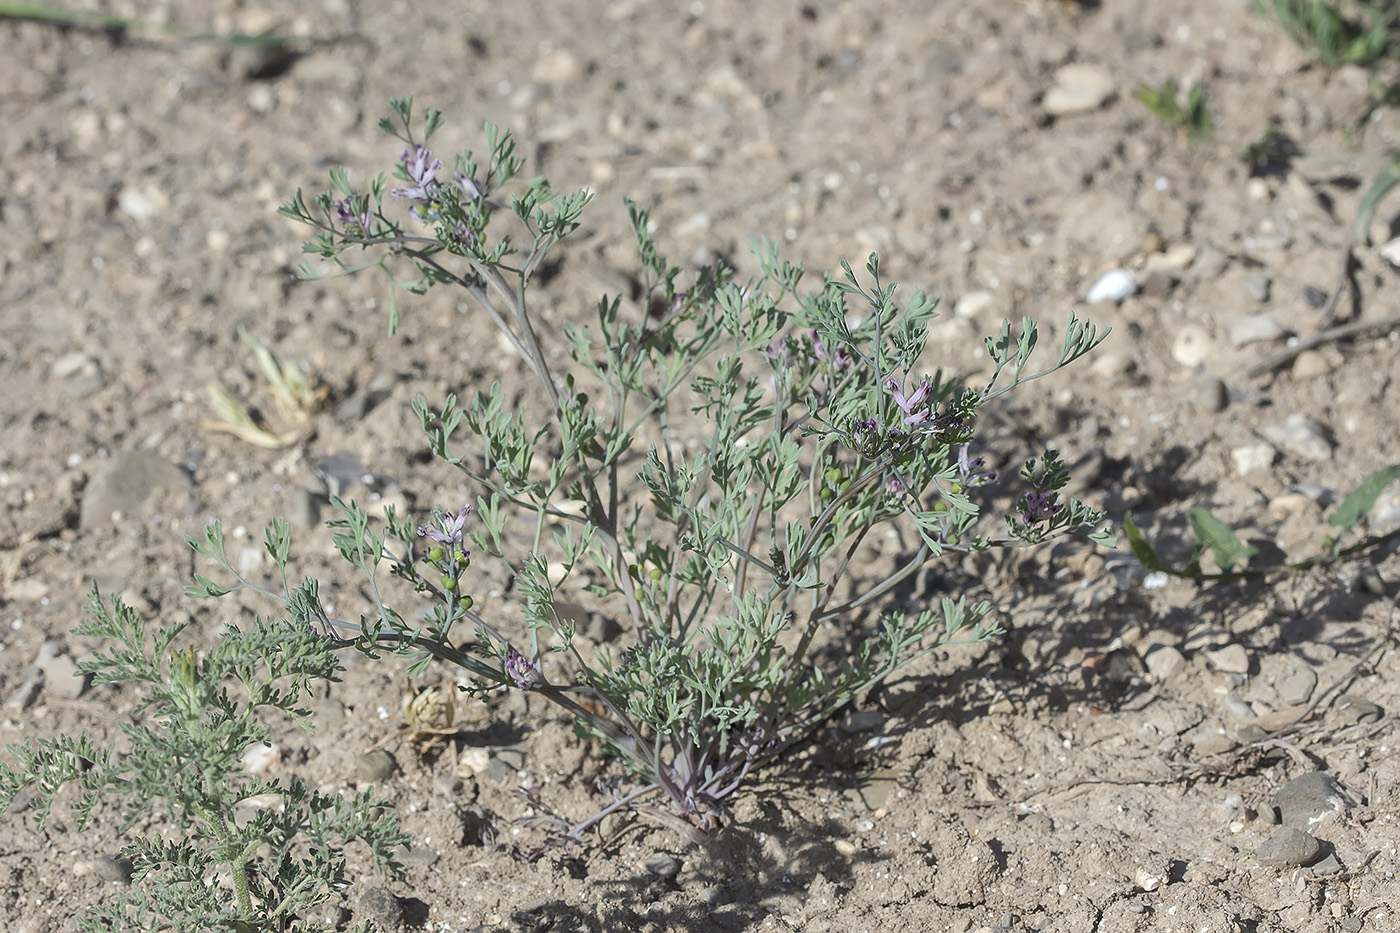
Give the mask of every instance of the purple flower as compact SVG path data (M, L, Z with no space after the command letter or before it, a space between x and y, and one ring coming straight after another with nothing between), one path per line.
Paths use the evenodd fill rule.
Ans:
M886 493L893 496L898 496L903 494L907 488L907 483L904 477L900 474L891 474L887 479L884 486Z
M929 394L933 389L929 379L923 379L918 388L906 397L899 381L892 378L885 383L896 403L905 416L902 423L908 426L916 426L926 422L933 416L927 401Z
M458 246L467 247L471 246L476 240L475 234L465 226L465 224L458 222L447 235L447 239Z
M968 444L958 444L957 470L960 481L965 487L975 487L984 485L995 481L997 474L995 470L985 470L985 459L980 457L973 459L968 458Z
M471 178L464 173L459 171L454 171L454 177L458 184L469 198L473 200L479 199L483 195L480 186Z
M882 436L878 419L873 418L859 419L852 423L850 430L851 447L868 457L874 457L879 455Z
M362 236L369 236L369 199L364 197L352 194L335 202L335 215L345 229L346 234Z
M812 330L811 337L816 357L821 361L828 363L832 371L839 374L845 371L851 363L851 357L844 345L838 345L832 352L826 349L815 330Z
M792 355L789 351L788 338L785 336L777 340L771 341L767 348L766 352L772 366L776 370L783 370L792 364Z
M537 662L532 661L519 652L512 646L508 646L505 658L505 669L508 676L518 689L526 691L545 682Z
M435 175L442 167L441 160L432 157L431 151L419 145L415 150L404 150L400 160L408 177L413 183L412 187L402 186L396 187L392 192L393 197L401 199L406 198L424 200L431 199L430 187L436 186Z
M467 518L472 511L472 506L468 504L461 507L455 516L445 510L435 509L433 515L438 527L426 526L419 526L416 533L421 537L427 537L442 545L459 544L463 539L463 529Z
M1033 490L1024 493L1020 504L1021 518L1024 525L1028 528L1047 520L1060 511L1061 505L1054 501L1055 497L1054 493L1046 493Z

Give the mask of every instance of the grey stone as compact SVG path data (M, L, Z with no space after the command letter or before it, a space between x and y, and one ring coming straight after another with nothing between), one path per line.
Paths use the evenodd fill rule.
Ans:
M1243 284L1244 289L1250 298L1259 303L1265 303L1269 301L1272 282L1271 277L1264 273L1255 273L1246 278Z
M403 922L403 910L401 902L388 888L376 884L362 888L356 902L356 919L372 921L380 929L395 929Z
M654 875L668 880L673 879L679 873L681 866L679 861L669 854L663 853L656 853L649 857L644 863L647 870Z
M1334 445L1327 437L1322 426L1305 415L1294 412L1281 424L1263 425L1259 431L1269 442L1286 451L1304 459L1321 462L1329 459Z
M1232 693L1226 695L1221 702L1231 718L1239 722L1246 723L1252 722L1256 717L1253 709L1250 704L1237 694Z
M885 715L875 710L851 710L843 717L839 725L842 732L853 735L874 730L880 727L885 721Z
M1277 830L1266 840L1259 845L1258 854L1261 863L1272 867L1283 868L1306 866L1318 860L1322 853L1321 843L1312 835L1290 826L1283 826Z
M1334 706L1342 723L1349 725L1359 723L1378 722L1384 715L1384 709L1368 699L1352 694L1345 694L1336 699Z
M80 515L82 528L90 529L101 523L110 521L116 513L129 517L135 515L153 494L185 491L191 486L191 478L185 470L155 455L138 451L120 454L103 465L88 485L81 504Z
M76 699L81 695L87 684L87 678L79 673L78 666L73 659L65 654L56 654L40 664L43 675L43 684L46 695L61 699L71 700Z
M1112 96L1116 88L1112 77L1106 70L1091 64L1078 63L1063 66L1055 73L1055 84L1045 95L1042 101L1043 109L1052 116L1063 116L1096 110Z
M1211 667L1219 672L1247 674L1250 668L1250 659L1248 653L1240 644L1230 644L1215 650L1205 652L1206 658Z
M1198 759L1225 753L1236 747L1238 743L1228 735L1217 730L1205 732L1197 737L1193 743L1193 756Z
M1280 681L1277 687L1278 694L1283 703L1289 706L1297 706L1307 703L1310 699L1318 681L1318 675L1310 668L1299 668Z
M1335 852L1329 852L1324 858L1312 865L1312 869L1309 874L1314 877L1324 877L1336 874L1344 870Z
M101 882L126 884L130 882L134 864L130 860L109 855L102 855L94 858L77 860L73 863L72 872L77 877L92 877Z
M1259 314L1250 314L1236 318L1229 323L1229 341L1232 347L1239 348L1253 343L1277 341L1287 337L1288 331L1271 316Z
M396 771L397 765L393 757L388 751L381 749L376 749L356 756L353 765L354 774L358 780L370 783L378 783L386 780Z
M1275 793L1274 802L1280 812L1281 820L1284 826L1308 831L1329 814L1353 807L1355 803L1337 781L1327 772L1310 772L1289 780Z
M1213 378L1207 378L1201 380L1197 385L1197 395L1198 405L1202 410L1212 413L1223 411L1229 404L1228 388L1221 380Z
M1161 646L1148 653L1145 658L1145 662L1148 672L1159 682L1166 681L1185 666L1186 660L1180 650L1170 646Z

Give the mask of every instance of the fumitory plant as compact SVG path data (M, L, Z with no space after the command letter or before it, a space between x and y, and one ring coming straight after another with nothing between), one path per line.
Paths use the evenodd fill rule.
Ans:
M111 645L78 666L96 684L133 683L145 691L131 722L121 725L129 750L97 745L86 735L64 736L8 747L18 766L0 764L0 804L7 808L25 793L38 827L44 827L59 792L70 783L78 789L72 805L81 832L105 796L124 800L123 835L163 801L173 837L136 836L124 850L139 885L78 922L83 930L228 930L241 933L319 929L307 913L349 887L343 847L362 841L380 871L401 875L395 849L409 841L392 815L377 815L388 804L367 790L347 798L245 773L242 753L269 737L264 715L275 710L305 725L310 714L298 705L317 682L336 680L339 668L330 639L295 621L258 619L245 629L229 626L218 643L203 652L174 646L186 623L148 632L139 614L115 597L109 606L92 587L88 619L74 634L109 639ZM276 522L266 543L274 557L286 562L286 524Z
M368 579L372 602L357 620L330 619L311 581L283 594L295 618L372 656L386 649L415 660L414 673L435 659L462 667L480 691L503 687L541 694L575 715L582 735L601 740L637 778L598 814L570 823L534 797L539 821L554 824L553 842L577 843L601 816L660 796L693 832L714 826L722 802L752 773L879 681L939 646L991 638L1001 630L988 605L962 597L910 612L891 599L899 585L937 557L1081 534L1105 544L1100 513L1063 494L1068 471L1053 450L1025 464L1010 513L995 527L982 520L984 489L995 477L976 452L978 410L1006 391L1067 365L1092 350L1108 333L1070 317L1059 354L1042 370L1029 366L1038 333L1031 319L986 340L993 375L980 387L919 369L936 302L917 290L899 305L873 254L861 276L848 265L805 290L803 268L782 260L766 238L753 243L757 275L746 280L722 261L686 272L659 254L647 211L627 203L640 254L643 294L635 306L604 296L589 321L563 329L567 366L547 350L531 304L532 279L553 248L576 230L591 192L556 193L544 179L524 179L510 136L487 124L485 156L457 155L449 171L427 145L443 116L431 109L416 135L410 100L396 100L380 128L405 143L392 183L382 174L358 190L344 169L331 171L333 190L308 200L299 192L280 211L315 229L303 279L378 269L410 293L447 285L469 294L527 365L544 407L538 421L514 410L500 384L413 405L433 454L462 471L464 492L420 525L392 512L380 526L353 503L336 501L335 545ZM518 632L474 609L472 559L483 555L508 564L526 623ZM913 530L910 548L880 580L851 573L875 531L893 523ZM584 650L560 592L628 622L622 643ZM236 579L227 584L200 577L199 588L212 595L255 585L228 566L217 525L195 547ZM385 575L400 577L430 601L430 610L391 605Z

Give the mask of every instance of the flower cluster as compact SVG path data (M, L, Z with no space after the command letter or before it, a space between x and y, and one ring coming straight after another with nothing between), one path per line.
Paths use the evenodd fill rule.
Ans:
M436 174L442 167L441 160L433 157L430 150L421 145L411 150L405 150L400 157L400 162L408 179L412 184L408 186L398 186L392 192L392 196L398 199L410 199L426 201L434 199L437 189Z
M505 662L505 669L507 674L518 689L526 691L545 683L539 664L531 660L512 646L508 646L506 651Z
M1062 510L1063 506L1057 500L1057 494L1053 492L1048 493L1032 490L1024 493L1017 505L1017 510L1025 527L1029 528L1048 520Z
M347 235L366 237L371 235L371 221L368 200L364 195L350 195L341 200L335 202L337 218L341 223Z

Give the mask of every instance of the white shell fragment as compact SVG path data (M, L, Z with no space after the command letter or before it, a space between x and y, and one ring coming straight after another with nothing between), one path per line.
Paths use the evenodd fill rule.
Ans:
M1136 293L1139 287L1135 277L1127 269L1114 269L1098 279L1087 293L1086 301L1091 304L1109 301L1120 301Z

